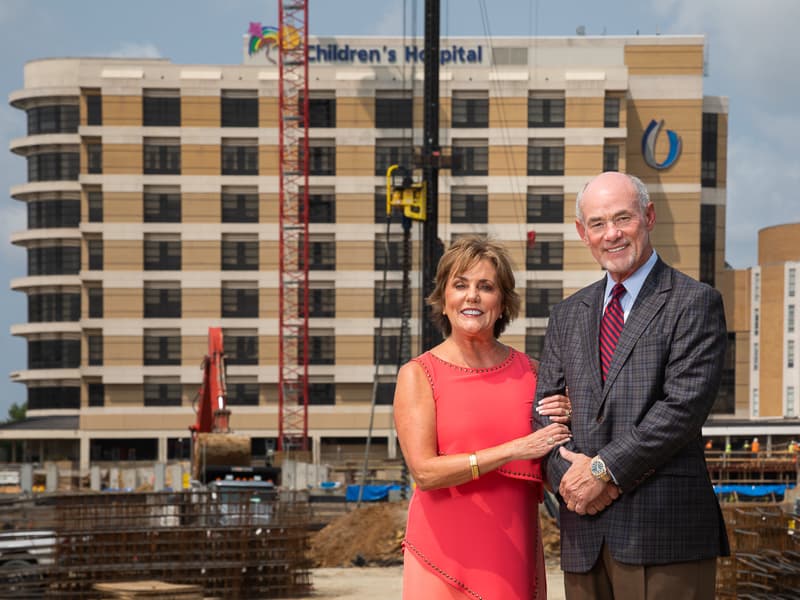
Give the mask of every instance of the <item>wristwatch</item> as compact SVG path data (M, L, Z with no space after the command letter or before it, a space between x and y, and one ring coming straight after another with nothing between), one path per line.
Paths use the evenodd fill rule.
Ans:
M593 476L603 482L608 482L612 479L604 462L600 456L595 456L591 461L590 466L591 472Z

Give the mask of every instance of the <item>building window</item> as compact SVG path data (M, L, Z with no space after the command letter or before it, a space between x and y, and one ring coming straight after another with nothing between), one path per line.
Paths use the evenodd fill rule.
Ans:
M758 417L760 409L759 406L759 391L756 387L752 392L752 417Z
M758 342L754 342L753 346L752 367L753 371L757 371L759 368L759 346Z
M102 95L97 91L87 92L85 97L87 112L87 125L102 125Z
M452 128L487 128L489 119L489 102L488 93L484 91L454 91L452 98Z
M89 270L103 270L103 239L91 238L86 240L88 256L88 266Z
M528 101L528 127L533 128L556 127L564 127L565 121L565 102L563 93L557 92L531 92Z
M87 191L88 216L89 222L103 222L103 192L99 190ZM81 217L78 213L78 219Z
M310 381L308 387L308 405L335 405L335 383L331 382L314 382Z
M604 128L616 128L620 126L621 98L606 96L604 100Z
M603 172L614 171L619 171L620 151L620 146L614 143L606 142L603 149Z
M375 99L375 128L409 128L413 127L413 101L411 96L405 92L400 91L396 92L379 92Z
M257 188L245 188L223 187L221 197L222 204L221 209L222 223L257 223L259 219L259 198Z
M525 353L529 356L535 359L539 359L542 355L546 330L543 328L538 328L531 327L526 328L525 341Z
M149 407L152 406L181 406L182 401L181 396L181 384L177 378L172 378L166 377L164 378L144 377L144 405Z
M411 144L408 140L394 139L377 139L374 149L375 175L385 177L389 167L393 165L400 165L410 170L413 166L413 149Z
M28 177L29 182L66 180L67 181L77 181L79 174L80 156L79 152L65 152L46 152L29 155L27 159Z
M536 237L535 242L532 246L528 244L526 254L526 270L559 270L563 269L564 242L562 234L541 234Z
M75 322L80 320L81 301L80 293L62 292L64 293L29 293L28 298L28 322L34 323L41 322Z
M179 330L150 330L144 329L144 365L148 366L155 365L181 365L181 339Z
M331 281L315 281L309 282L308 299L308 316L311 318L331 318L335 317L336 307L336 294L335 283ZM302 289L297 292L302 294Z
M181 102L179 90L163 89L145 89L143 92L143 126L181 126Z
M91 366L103 366L103 336L98 333L87 334L88 356L88 364Z
M376 282L373 290L374 298L374 315L377 319L381 317L388 318L402 318L402 304L403 300L402 293L403 289L400 281L385 281L386 286L384 290L383 282Z
M481 176L488 175L488 157L489 153L488 144L488 140L478 140L456 139L452 141L452 159L453 163L452 172L453 176L466 176L470 175Z
M257 318L259 306L259 292L257 282L223 282L221 294L222 314L222 318Z
M788 305L787 310L787 332L792 334L795 330L795 305L791 304L793 305Z
M753 298L754 302L760 302L760 272L753 272ZM790 284L791 282L791 270L790 272ZM790 287L790 296L792 291Z
M81 359L81 343L79 339L66 339L59 337L38 340L28 339L28 369L75 369L80 367Z
M81 267L81 251L79 246L52 246L51 245L28 248L28 276L49 275L78 275Z
M399 361L400 334L398 330L384 328L380 336L380 330L376 329L373 338L373 354L377 364L390 365L397 365Z
M259 402L259 386L255 378L241 377L229 377L227 383L227 401L230 406L258 406Z
M792 386L788 386L786 393L786 417L796 417L795 402L795 388Z
M77 133L79 122L79 107L76 105L50 105L46 106L37 106L27 110L27 135L63 133Z
M223 90L221 97L221 123L222 127L258 127L259 112L258 111L258 95L257 91L251 90Z
M144 318L180 318L182 313L182 298L179 283L175 282L145 282L144 286Z
M717 154L718 134L718 115L715 113L703 113L702 120L702 137L701 160L701 185L705 187L717 188L717 170L718 158Z
M256 330L223 330L226 362L229 365L257 365L259 356L258 349L258 335Z
M102 174L103 170L103 151L102 144L97 141L87 141L86 145L87 167L88 174Z
M790 369L795 367L795 340L787 340L787 359L786 363L788 368Z
M526 291L526 302L525 317L544 318L549 317L552 307L563 299L563 289L561 281L528 281Z
M753 308L753 334L758 336L760 327L760 319L759 308Z
M713 287L715 284L716 246L717 224L717 208L713 205L701 204L701 211L700 236L700 281L708 284Z
M787 293L788 297L795 297L796 289L796 268L789 268L788 272Z
M335 334L333 330L314 329L309 331L309 340L308 347L309 356L308 365L335 365Z
M735 414L736 362L736 333L728 333L728 341L726 349L726 354L723 365L721 381L717 398L712 409L712 414L724 414L731 415Z
M103 318L104 311L103 304L103 287L98 286L87 287L88 305L88 318Z
M143 166L144 174L175 174L179 175L181 172L181 148L179 139L165 138L144 138L143 147Z
M527 223L563 223L564 219L564 195L562 189L548 188L536 188L532 187L528 189L526 204L526 213Z
M544 176L564 175L564 140L542 139L529 140L528 146L527 163L527 174L531 176L541 175Z
M182 215L181 194L179 187L167 187L145 186L143 197L144 204L143 208L144 222L149 223L162 222L177 223L181 222Z
M485 188L477 188L457 187L455 186L451 188L451 223L478 223L483 224L488 223L488 194Z
M80 200L58 199L56 200L43 200L31 201L27 203L27 223L29 229L52 228L75 228L79 226L80 222Z
M105 405L105 393L104 384L100 383L90 383L87 385L88 395L88 407L101 407Z
M258 143L257 139L222 139L221 168L222 175L259 175L258 154Z
M310 175L328 176L332 176L336 174L336 155L335 140L323 139L314 139L309 141L309 163L308 167Z
M392 405L393 403L395 391L395 384L394 380L381 381L379 380L376 387L376 397L375 401L376 405Z
M389 239L387 244L386 234L376 234L376 238L374 244L374 270L381 271L385 269L394 270L402 270L403 247L402 234L389 234Z
M257 234L222 234L222 249L221 266L222 270L239 270L254 271L259 269L259 245Z
M144 270L181 270L181 242L177 234L145 234L144 243Z
M309 91L308 112L308 127L331 128L336 127L336 100L334 91Z
M310 234L308 248L309 270L313 270L332 271L336 269L336 249L335 234ZM302 265L302 255L300 261Z
M27 392L27 410L51 410L80 409L80 388L63 386L32 387L29 385Z

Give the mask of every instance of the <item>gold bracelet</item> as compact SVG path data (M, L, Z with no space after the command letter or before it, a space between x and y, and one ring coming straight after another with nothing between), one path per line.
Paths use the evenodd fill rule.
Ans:
M477 456L474 452L469 455L469 462L473 481L480 477L480 471L478 465Z

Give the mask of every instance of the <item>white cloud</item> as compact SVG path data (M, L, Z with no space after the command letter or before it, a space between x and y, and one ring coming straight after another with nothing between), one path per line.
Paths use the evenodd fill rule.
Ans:
M159 49L153 43L146 43L124 42L117 49L107 53L103 53L103 56L109 56L115 58L161 58L162 55Z

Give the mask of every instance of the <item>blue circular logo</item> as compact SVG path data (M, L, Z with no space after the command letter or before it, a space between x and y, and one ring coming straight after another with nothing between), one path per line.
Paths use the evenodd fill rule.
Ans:
M642 154L646 163L654 169L664 170L672 166L677 160L680 155L682 147L681 139L676 132L669 130L665 130L668 137L669 145L669 151L665 160L660 163L655 159L655 149L657 138L664 125L664 120L657 121L653 118L644 132L641 145L642 149Z

